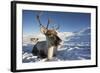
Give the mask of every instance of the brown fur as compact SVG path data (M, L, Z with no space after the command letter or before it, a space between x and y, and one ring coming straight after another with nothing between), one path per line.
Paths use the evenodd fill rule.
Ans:
M47 57L48 60L51 60L54 55L55 55L57 51L58 45L60 45L61 40L62 41L58 36L56 30L57 29L48 29L48 26L50 22L49 18L48 21L47 27L44 27L40 21L40 19L39 15L37 15L37 19L40 25L40 29L41 33L43 33L46 37L46 41L41 43L40 42L36 44L33 48L32 53L34 54L35 53L38 55L40 55L40 57ZM44 44L44 45L43 46L43 44ZM37 52L38 53L36 53L36 52Z

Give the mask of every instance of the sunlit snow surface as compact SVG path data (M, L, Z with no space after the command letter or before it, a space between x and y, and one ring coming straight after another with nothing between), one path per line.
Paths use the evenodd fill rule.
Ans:
M54 61L60 61L75 60L87 60L91 59L91 48L90 43L91 45L90 41L91 43L90 38L91 40L90 35L90 28L87 28L79 32L75 33L74 34L74 35L67 37L64 38L62 46L58 49L58 52L56 57L54 57ZM31 52L34 46L35 45L29 44L23 44L23 50L21 51L23 51L22 55L22 59L23 63L30 63L39 62L43 61L44 63L44 59L41 60L41 59L36 56L34 56Z

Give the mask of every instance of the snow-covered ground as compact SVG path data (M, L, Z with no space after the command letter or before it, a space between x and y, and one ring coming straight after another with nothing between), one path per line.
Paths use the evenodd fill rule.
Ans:
M89 26L88 28L82 29L81 31L73 33L74 32L63 32L58 34L59 36L63 41L62 45L58 50L57 56L55 58L54 56L54 61L59 61L74 60L84 60L84 59L86 60L91 59L91 48L90 43L91 45L90 41L91 43L90 39L91 35L90 33L91 33ZM26 39L23 43L23 54L22 52L23 59L22 57L23 63L27 63L36 62L44 61L44 59L42 60L40 59L36 56L32 55L31 51L32 51L33 48L35 43L33 44L27 40L26 42ZM39 37L37 36L39 39L40 35L39 34ZM25 38L27 38L26 36ZM63 36L65 37L62 37Z

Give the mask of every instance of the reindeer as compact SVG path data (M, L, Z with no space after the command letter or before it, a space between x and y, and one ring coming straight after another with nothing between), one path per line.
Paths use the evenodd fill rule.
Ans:
M57 52L57 49L60 44L60 43L62 40L58 37L57 33L57 29L59 29L59 26L55 28L51 29L48 29L48 27L50 23L50 19L48 17L48 22L46 27L41 23L40 19L40 15L37 15L37 20L40 26L40 29L41 33L45 35L46 39L46 41L44 41L36 42L38 43L34 46L32 51L33 55L36 55L41 58L47 58L47 60L52 60L53 57L56 56Z

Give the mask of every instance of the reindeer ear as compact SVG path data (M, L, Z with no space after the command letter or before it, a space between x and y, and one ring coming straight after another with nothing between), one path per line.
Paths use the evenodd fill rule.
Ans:
M46 34L47 30L45 27L41 26L40 31L42 32L40 33Z

